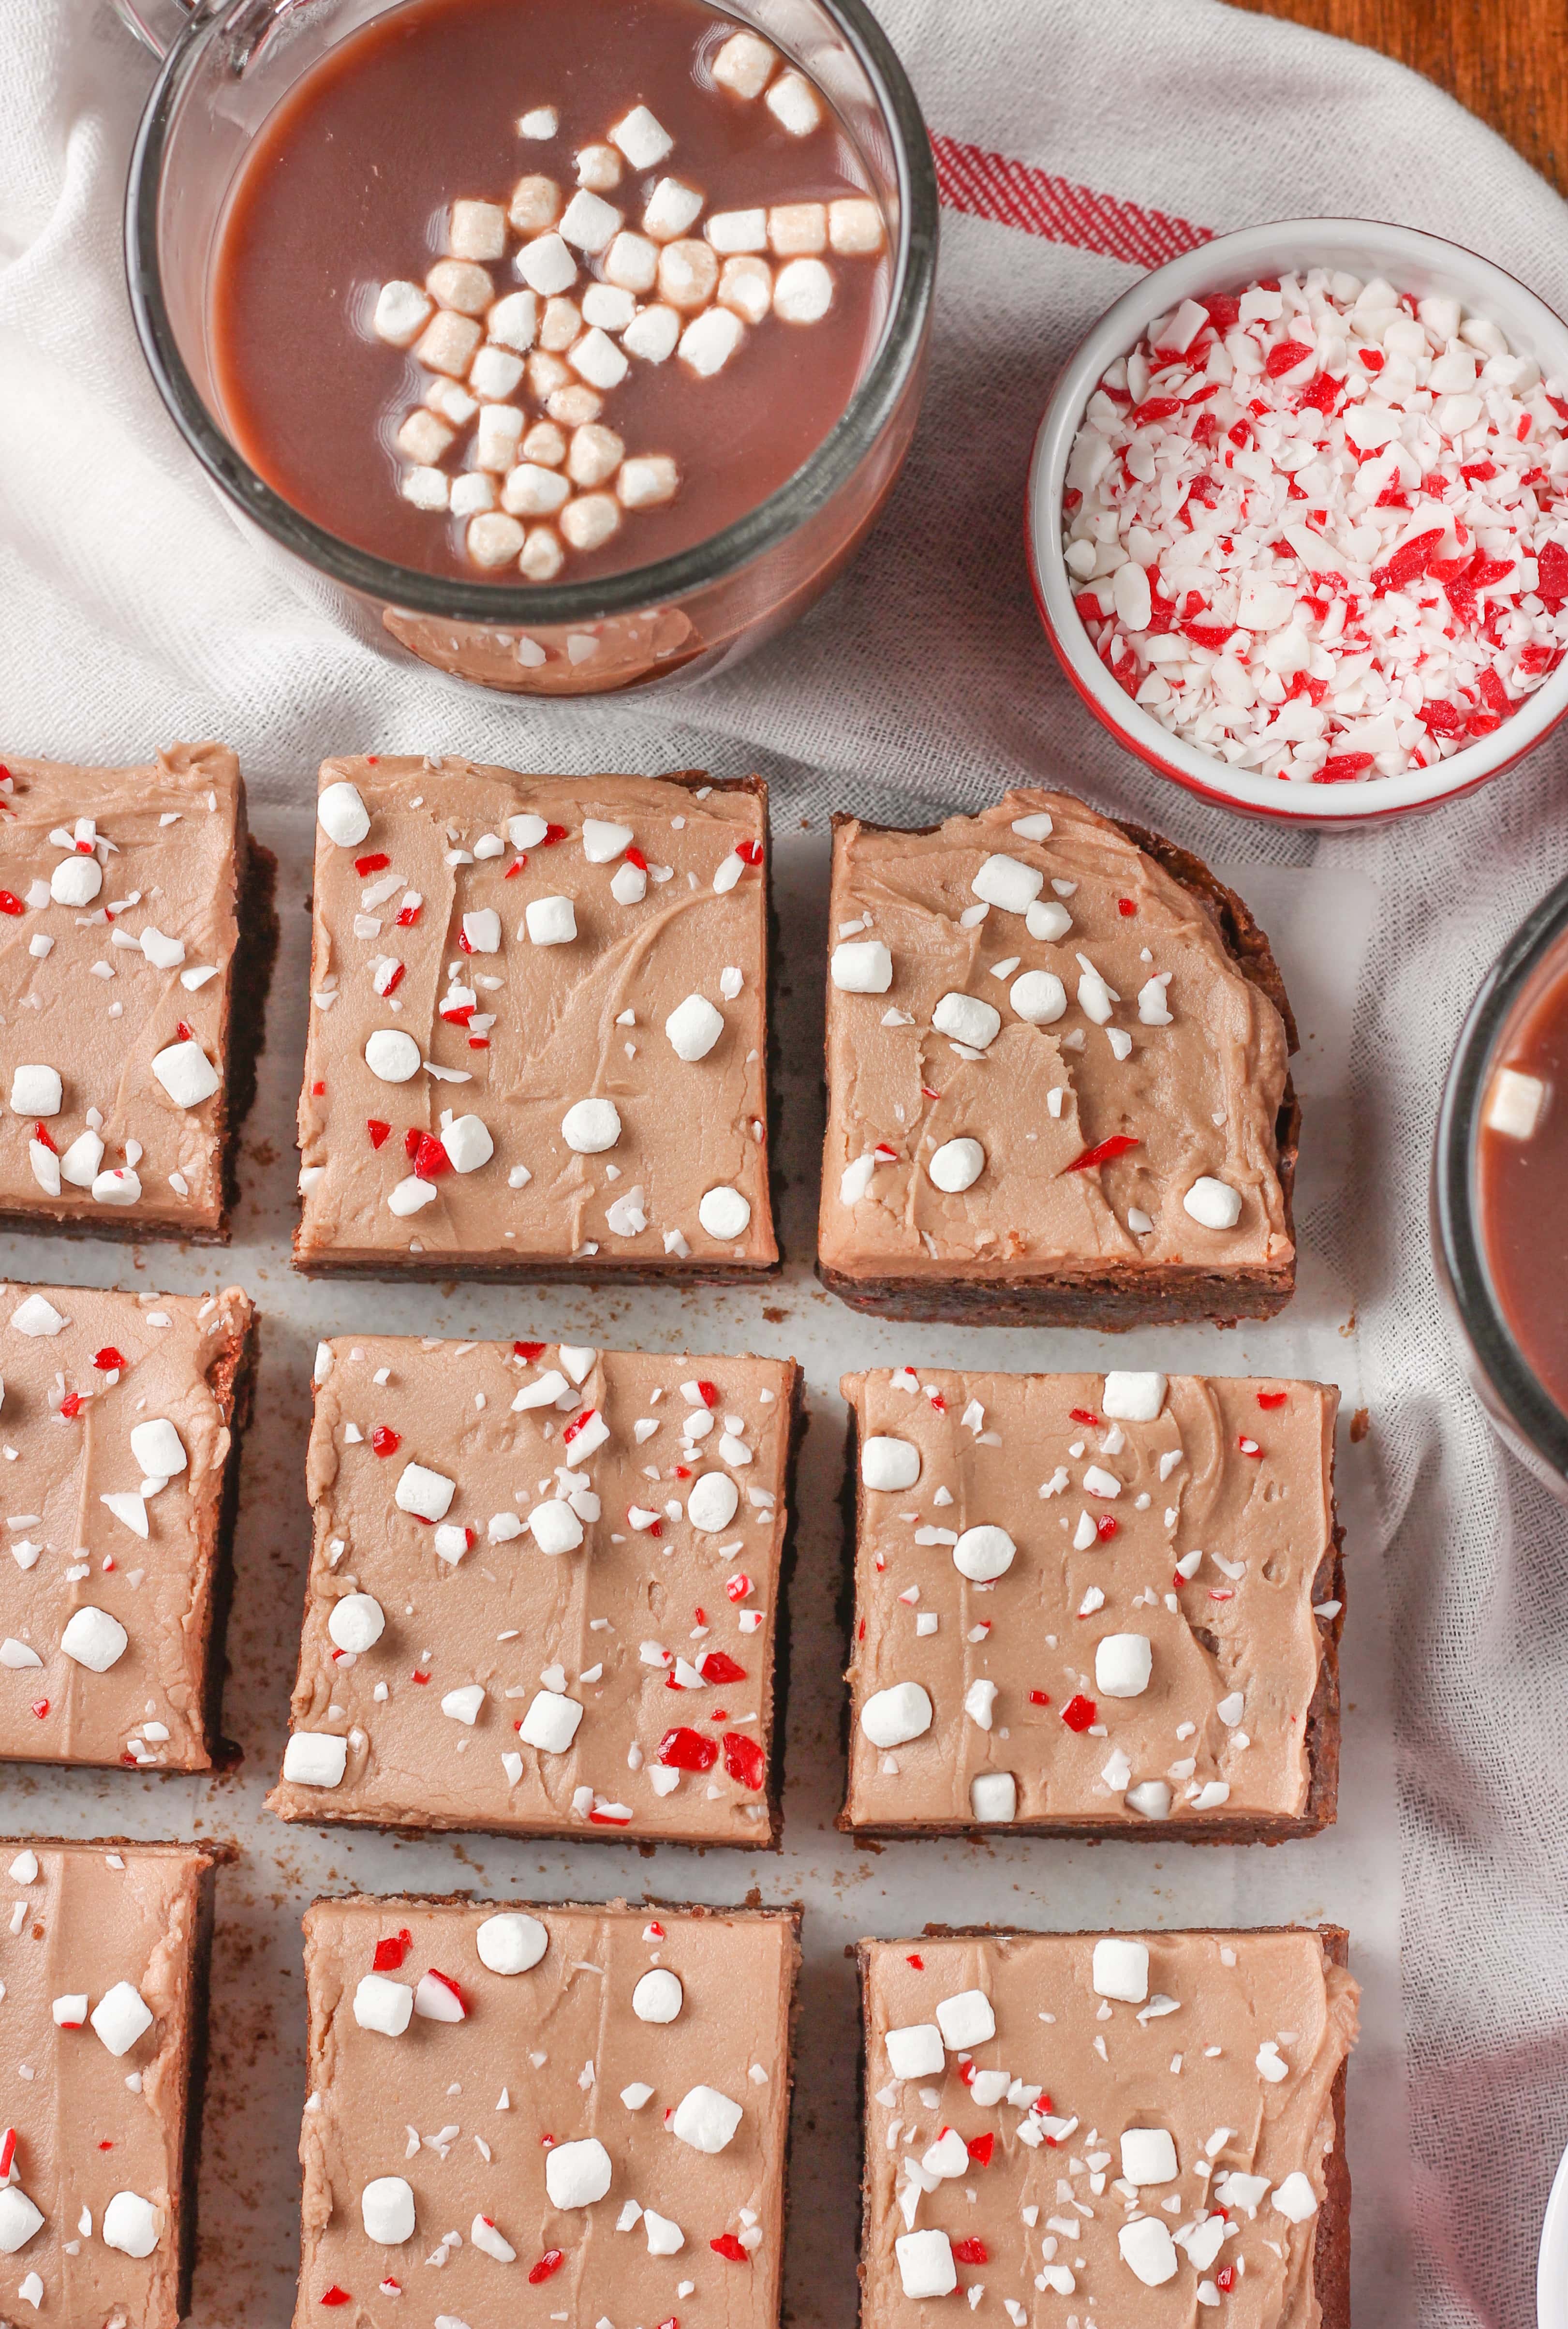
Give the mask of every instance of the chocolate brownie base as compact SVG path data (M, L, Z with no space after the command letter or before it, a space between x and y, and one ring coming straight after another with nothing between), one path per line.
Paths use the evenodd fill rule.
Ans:
M1100 1264L1042 1272L1016 1271L983 1278L899 1274L873 1278L849 1274L818 1259L817 1276L827 1289L855 1310L904 1323L1050 1327L1085 1326L1102 1332L1127 1332L1144 1325L1206 1323L1225 1326L1276 1315L1296 1291L1295 1250L1284 1268L1215 1271L1200 1268ZM1110 822L1207 909L1236 967L1280 1010L1291 1052L1299 1048L1297 1026L1270 942L1241 897L1219 882L1198 857L1141 826L1113 818ZM1300 1110L1289 1078L1276 1124L1278 1166L1287 1231L1293 1236L1293 1185L1299 1149ZM935 834L940 824L909 829ZM852 821L836 813L834 825ZM899 829L864 825L866 831Z

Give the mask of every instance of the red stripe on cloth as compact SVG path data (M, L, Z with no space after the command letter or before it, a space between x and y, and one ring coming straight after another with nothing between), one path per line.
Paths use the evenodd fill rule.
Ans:
M1020 161L945 136L931 137L941 203L949 209L1026 231L1053 241L1110 256L1134 266L1150 269L1211 240L1213 230L1094 191Z

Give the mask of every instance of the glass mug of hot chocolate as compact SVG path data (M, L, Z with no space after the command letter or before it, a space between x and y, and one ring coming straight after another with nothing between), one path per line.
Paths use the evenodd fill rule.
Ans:
M1510 938L1472 1004L1454 1053L1440 1112L1432 1178L1432 1233L1438 1279L1459 1335L1472 1381L1500 1438L1558 1497L1568 1503L1568 882L1548 894Z
M748 0L746 15L692 0L117 0L123 15L166 52L135 145L127 203L128 274L136 324L156 384L186 443L248 528L361 637L489 689L548 697L685 684L725 666L794 619L832 580L872 524L907 451L923 385L937 242L937 195L929 140L906 76L861 0Z

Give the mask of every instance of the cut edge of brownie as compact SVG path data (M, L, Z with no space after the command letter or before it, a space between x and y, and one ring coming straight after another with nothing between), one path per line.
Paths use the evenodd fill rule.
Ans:
M753 1840L716 1835L688 1836L588 1825L525 1826L433 1817L411 1812L402 1815L368 1808L331 1813L315 1806L288 1807L274 1800L284 1786L281 1777L269 1791L263 1807L285 1824L328 1828L353 1827L395 1834L448 1834L493 1835L527 1843L585 1841L704 1852L714 1848L749 1853L782 1852L783 1781L789 1674L789 1629L785 1620L797 1559L798 1514L796 1489L798 1457L805 1434L804 1372L797 1361L776 1362L790 1370L790 1417L784 1470L786 1527L779 1549L774 1616L770 1745L765 1798L769 1815L766 1826Z
M859 1414L849 1400L846 1470L840 1501L846 1518L845 1669L841 1732L845 1770L843 1809L836 1815L835 1827L855 1838L875 1842L957 1838L973 1840L1022 1834L1060 1841L1170 1843L1225 1846L1280 1843L1318 1834L1337 1821L1341 1744L1339 1648L1345 1614L1344 1526L1338 1517L1336 1495L1336 1450L1331 1438L1328 1492L1331 1535L1314 1576L1310 1601L1338 1600L1338 1610L1318 1631L1320 1655L1317 1683L1308 1711L1304 1737L1308 1775L1307 1802L1299 1815L1237 1815L1228 1820L1107 1820L1086 1815L1025 1818L1004 1823L959 1821L894 1824L856 1821L852 1813L853 1702L846 1672L854 1658L858 1554L864 1519L864 1495L859 1463Z
M1335 2146L1325 2165L1325 2204L1315 2219L1312 2283L1321 2313L1320 2329L1350 2329L1351 2180L1346 2145L1348 2056L1340 2064L1330 2090L1335 2126ZM1345 1970L1349 1965L1349 1932L1345 1927L1280 1924L1251 1928L1181 1927L1147 1933L1147 1938L1163 1941L1188 1937L1246 1938L1280 1933L1309 1933L1319 1941L1326 1962ZM861 2012L857 2092L863 2168L864 2158L864 2097L872 2040L868 1952L877 1947L898 1946L897 1942L862 1939L854 1946ZM921 1937L932 1939L979 1939L1098 1937L1097 1928L1059 1934L1002 1926L952 1926L927 1923ZM872 2234L872 2192L863 2172L863 2202L857 2234L860 2329L880 2329L865 2313L866 2259ZM1129 1938L1146 1938L1139 1929L1116 1928Z
M781 1183L777 1145L773 1137L779 1056L774 1002L779 927L774 898L769 787L762 777L719 778L696 768L649 776L647 781L759 797L761 806L763 914L763 1079L764 1140L773 1259L743 1263L713 1261L692 1267L675 1261L592 1256L585 1265L563 1259L469 1256L456 1248L428 1255L350 1249L339 1259L331 1247L303 1250L303 1203L291 1242L291 1268L306 1278L383 1278L391 1275L414 1282L443 1282L456 1274L474 1282L581 1286L590 1292L629 1287L729 1287L772 1281L781 1275L785 1256L779 1235ZM565 781L590 785L593 778L567 778Z
M1090 1327L1101 1332L1127 1332L1146 1325L1206 1322L1226 1327L1277 1315L1296 1292L1296 1259L1293 1194L1301 1111L1289 1070L1275 1126L1276 1165L1291 1256L1281 1270L1253 1265L1230 1271L1187 1265L1106 1263L979 1279L899 1271L875 1278L842 1270L817 1257L817 1274L827 1290L855 1310L904 1323ZM1204 907L1236 968L1280 1012L1289 1054L1299 1049L1297 1025L1270 943L1241 897L1220 882L1199 857L1140 825L1108 816L1108 822ZM845 812L833 812L832 831L853 822L868 833L938 834L941 823L907 828L875 825Z
M184 2078L180 2116L181 2174L176 2291L177 2316L182 2322L190 2310L196 2252L197 2212L202 2129L209 2056L208 2004L212 1946L215 1919L215 1881L218 1865L234 1856L233 1846L113 1835L81 1838L13 1834L0 1837L0 1851L25 1848L37 1852L62 1850L168 1853L196 1863L196 1918L192 1941L186 2015L181 2039L179 2064Z

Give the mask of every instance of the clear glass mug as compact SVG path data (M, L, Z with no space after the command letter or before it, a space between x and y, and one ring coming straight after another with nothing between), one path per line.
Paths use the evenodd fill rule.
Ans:
M1465 1021L1450 1069L1438 1120L1431 1191L1431 1233L1436 1276L1469 1374L1498 1437L1556 1497L1568 1504L1568 1420L1520 1350L1495 1288L1487 1260L1478 1190L1477 1159L1480 1127L1497 1069L1507 1061L1515 1035L1544 992L1568 970L1568 882L1547 894L1514 934L1482 984Z
M928 134L908 79L862 0L747 0L745 18L818 81L852 131L888 219L894 250L888 307L878 345L846 410L808 462L769 499L721 533L683 554L599 580L534 587L470 583L392 565L340 541L295 511L247 465L226 434L206 354L209 274L226 197L253 136L283 96L335 44L401 0L115 0L121 14L164 60L136 138L126 203L128 292L141 344L157 387L184 441L243 525L354 634L392 655L400 649L460 680L509 693L557 698L686 684L731 665L795 619L835 578L873 524L907 451L924 385L938 239L937 187Z

